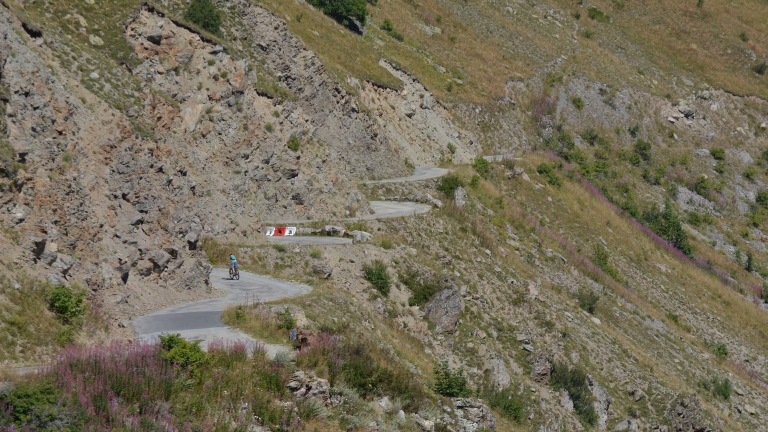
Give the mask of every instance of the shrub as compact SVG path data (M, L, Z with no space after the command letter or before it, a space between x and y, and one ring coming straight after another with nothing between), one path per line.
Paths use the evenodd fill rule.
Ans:
M309 0L309 3L318 8L326 14L344 26L348 27L352 25L351 20L356 20L365 25L368 13L366 5L366 0Z
M630 135L632 138L636 138L638 134L639 130L639 125L636 124L628 128L628 131Z
M550 385L556 390L565 389L573 402L575 411L583 423L593 426L597 423L597 415L593 406L593 398L587 382L587 375L580 367L576 366L571 369L565 363L556 362L553 366L550 378Z
M209 0L192 0L184 16L185 19L197 25L208 32L215 34L220 35L220 27L222 23L222 18L221 14L213 3Z
M72 288L64 286L60 286L51 289L47 294L48 306L51 311L55 313L64 324L69 324L84 314L86 309L85 299L86 295L85 291L78 288Z
M288 148L293 151L296 152L299 150L300 146L300 141L298 137L294 134L292 134L289 139L287 145Z
M450 154L455 154L456 150L457 150L456 146L452 143L448 143L447 146L448 150L452 153Z
M439 291L439 286L433 279L422 276L415 268L409 268L398 275L398 278L403 285L405 285L412 294L409 300L409 306L422 306L431 300L435 294Z
M404 37L398 32L397 32L392 23L390 19L385 19L381 27L382 30L390 36L399 41L403 41Z
M763 191L758 191L756 195L756 203L765 208L768 209L768 190L761 190Z
M701 177L697 178L691 188L695 192L701 196L706 198L710 198L710 193L712 186L708 178L704 176L699 176Z
M724 343L720 343L716 344L713 350L715 355L719 358L722 359L727 358L729 354L727 347Z
M750 165L744 170L743 175L747 180L754 182L758 176L759 172L755 166L754 165Z
M591 260L607 274L615 280L621 282L623 282L617 270L611 266L608 260L609 256L607 251L602 245L596 244L594 250L594 252Z
M0 396L0 400L6 403L10 409L10 420L18 426L27 425L34 425L43 426L51 420L51 414L55 413L61 393L51 382L42 381L34 383L18 385L5 396ZM6 408L1 405L0 408ZM16 430L12 428L9 430Z
M739 35L740 40L741 40L744 42L748 42L749 38L746 32L742 31Z
M584 310L591 314L594 314L596 307L596 305L600 298L599 294L590 289L581 287L577 292L576 297L577 301L580 307Z
M321 258L322 256L322 252L318 249L315 248L311 250L310 255L312 258L317 259Z
M587 13L588 11L588 17L593 20L600 22L610 22L610 17L604 13L596 7L593 6L588 8Z
M710 152L713 158L716 160L720 161L725 160L725 150L722 148L712 148Z
M16 151L9 142L0 140L0 177L14 178L18 172L23 166L15 161L16 155Z
M475 175L472 176L469 186L473 188L477 188L479 186L480 178L479 176L475 174Z
M551 185L557 187L561 187L562 183L560 179L556 174L554 169L548 164L542 163L537 168L537 173L545 177L546 181Z
M273 244L272 245L273 249L281 253L283 253L287 251L287 246L283 244L277 243Z
M572 96L571 101L573 105L577 110L581 111L584 107L585 103L584 103L583 99L578 96Z
M660 211L654 206L642 214L642 222L657 234L689 257L693 256L693 249L683 228L679 218L672 208L671 202L666 201L664 210Z
M553 152L562 157L566 155L575 148L575 143L571 134L560 126L558 126L556 134L546 140L546 144Z
M453 198L455 191L458 187L463 186L463 184L457 175L451 174L441 177L438 183L437 189L443 193L449 198Z
M582 32L582 34L585 38L590 39L594 38L595 32L591 30L585 28Z
M481 177L486 178L490 174L491 166L490 162L479 156L474 159L473 163L473 167L475 170Z
M434 374L435 381L434 388L435 392L443 396L450 397L467 397L471 394L471 390L468 385L467 379L463 375L463 369L452 370L445 361L435 365Z
M506 417L518 423L522 422L525 417L525 411L523 401L520 395L515 392L509 387L501 390L490 390L486 391L483 397L491 407L495 409Z
M267 122L264 127L267 132L271 133L274 129L272 123Z
M727 378L720 379L718 376L714 376L709 380L703 380L699 382L699 386L707 391L711 391L714 396L724 400L728 400L732 392L732 385L729 379Z
M751 273L755 270L754 259L753 253L749 250L747 253L747 260L745 266L745 270Z
M646 162L650 162L652 156L651 149L651 144L642 140L638 140L633 146L634 153L638 155L642 160Z
M190 369L194 370L208 362L208 354L199 347L200 341L192 342L186 340L179 334L165 334L159 336L160 342L162 349L162 359L186 369Z
M291 313L287 307L286 307L283 312L278 312L277 314L278 328L285 330L291 330L295 328L297 324L295 319L293 318Z
M379 242L379 244L383 249L388 250L392 249L394 246L392 239L388 238L382 238Z
M380 260L375 260L368 264L364 265L363 271L364 269L365 278L376 290L384 296L388 296L391 284L391 279L386 264Z
M765 75L768 70L768 62L764 61L761 63L759 63L753 67L753 70L759 75Z

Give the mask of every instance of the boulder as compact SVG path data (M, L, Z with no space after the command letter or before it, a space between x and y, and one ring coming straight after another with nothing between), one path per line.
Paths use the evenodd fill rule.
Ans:
M193 54L194 53L186 51L188 52L181 52L176 55L176 61L181 64L189 63L192 59L193 58Z
M66 255L62 254L58 254L56 261L52 264L52 268L58 271L63 275L66 276L69 271L74 265L76 261L73 257Z
M160 45L162 41L163 37L163 35L162 30L158 29L155 30L146 35L146 39L150 42L157 45Z
M153 263L148 260L139 260L136 269L136 270L140 276L146 277L151 275L153 270Z
M464 208L462 207L466 204L467 196L466 190L462 187L460 186L455 190L454 195L454 200L456 204L459 208Z
M472 398L453 398L452 401L456 408L456 412L460 425L462 426L461 431L470 432L485 430L496 431L496 420L491 410L478 399Z
M552 368L552 364L548 356L543 353L529 355L527 359L528 362L531 367L531 378L540 383L548 383L550 378Z
M317 261L319 262L314 263L312 268L314 274L324 279L328 279L332 275L333 269L330 265L322 261Z
M665 414L672 424L672 430L677 431L703 431L711 429L706 423L702 411L702 406L700 401L696 395L691 395L687 397L680 398L672 403L667 410Z
M356 230L348 232L345 234L353 238L353 243L364 243L369 241L373 238L372 234L363 231Z
M425 305L425 317L436 324L440 330L447 333L451 333L455 332L457 323L461 312L463 308L463 300L458 289L453 288L447 289L440 292L429 302Z
M171 260L171 255L166 252L162 250L157 250L149 255L149 259L154 265L154 269L157 274L162 273L162 272Z
M683 101L678 106L678 110L681 114L687 118L691 118L695 116L696 111L695 107L691 106L687 103Z
M611 400L606 389L600 385L591 375L587 375L587 381L590 389L595 399L594 403L593 403L595 411L597 415L597 430L606 430Z

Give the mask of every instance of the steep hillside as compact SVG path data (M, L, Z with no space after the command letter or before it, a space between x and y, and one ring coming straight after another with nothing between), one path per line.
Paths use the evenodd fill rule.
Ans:
M2 425L86 428L86 412L97 412L92 428L235 430L690 430L766 431L768 387L768 249L768 104L766 55L768 8L764 2L721 3L565 2L357 1L355 16L340 15L320 0L247 1L1 0L0 15L0 365L39 365L71 342L58 364L40 376L0 387ZM285 332L297 326L306 331L305 347L295 358L248 359L244 346L212 347L208 355L184 341L169 338L160 346L107 343L134 339L130 320L167 306L222 295L209 281L212 265L224 266L229 252L236 250L244 270L304 282L315 288L311 295L264 305L240 305L223 314L227 323L270 343L289 344ZM264 227L292 220L306 233L357 231L354 244L308 246L267 242ZM403 218L360 221L355 217L376 217L371 200L428 202L429 212ZM447 177L407 183L368 183L408 175L426 165L451 169ZM119 379L133 361L153 366L128 379L147 393L124 392ZM98 376L83 363L109 371L92 391L73 384ZM22 412L23 401L39 393L41 406ZM479 156L504 154L492 164Z

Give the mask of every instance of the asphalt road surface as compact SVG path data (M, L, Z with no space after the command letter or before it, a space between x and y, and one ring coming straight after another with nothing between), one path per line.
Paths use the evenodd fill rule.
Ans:
M414 174L410 176L395 178L372 181L367 181L366 184L371 184L394 183L417 181L430 179L440 177L448 173L448 169L433 167L419 167L414 169Z
M209 343L216 341L226 342L244 342L250 353L259 342L244 333L229 327L222 322L221 315L225 308L244 303L265 302L303 295L312 291L308 286L241 271L239 280L233 281L229 279L228 270L216 268L211 272L210 279L213 286L224 290L228 293L221 298L198 301L171 307L137 318L131 322L139 340L157 342L159 334L178 333L183 337L192 341L201 341L201 347L207 349ZM289 350L281 345L265 344L268 356L272 358L276 353Z

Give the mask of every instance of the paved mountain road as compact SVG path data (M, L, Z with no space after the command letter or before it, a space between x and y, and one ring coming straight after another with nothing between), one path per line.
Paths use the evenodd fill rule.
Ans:
M265 302L303 295L312 291L309 286L241 271L239 280L233 281L229 279L228 269L215 268L211 273L210 279L212 286L226 291L226 295L220 298L198 301L166 308L135 319L131 323L140 341L157 341L159 335L166 333L178 333L188 340L201 341L202 348L207 348L209 343L217 340L226 342L243 341L251 352L258 342L249 336L224 324L221 319L222 312L228 307L250 302ZM287 351L286 346L266 344L267 352L270 357L281 351Z

